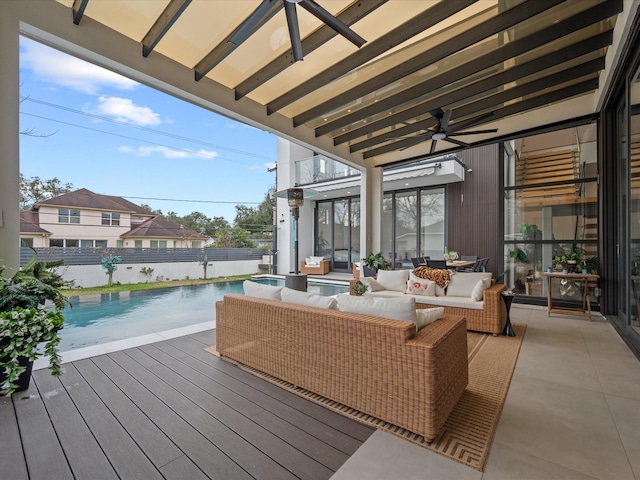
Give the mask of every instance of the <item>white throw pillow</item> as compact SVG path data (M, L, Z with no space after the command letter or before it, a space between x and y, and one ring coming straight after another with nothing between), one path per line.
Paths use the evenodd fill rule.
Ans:
M409 270L379 270L377 274L377 281L387 290L405 292L406 288L406 283L409 277Z
M377 280L372 277L360 277L359 279L361 283L367 286L369 292L373 292L385 290L385 289Z
M324 258L323 256L311 256L310 259L312 263L319 266Z
M279 287L268 285L259 284L259 283L248 280L243 281L243 287L245 295L250 296L266 299L281 300L281 291L283 287Z
M391 298L367 296L338 295L338 310L350 313L356 313L392 319L416 322L416 315L415 302L414 298L409 297Z
M444 315L444 307L438 307L434 308L416 309L416 319L417 329L419 330L423 328L427 325L440 318Z
M411 294L429 296L435 296L436 292L436 283L430 280L420 278L416 276L412 273L410 273L407 283L406 293Z
M458 272L450 276L451 278L446 290L446 296L454 296L470 298L473 291L478 281L481 280L487 279L491 281L491 272Z
M322 308L333 309L337 309L337 301L335 298L312 293L295 290L284 286L281 291L281 297L282 301L300 305Z
M488 289L491 285L491 279L480 279L476 284L471 294L471 299L475 301L482 301L483 299L484 290Z

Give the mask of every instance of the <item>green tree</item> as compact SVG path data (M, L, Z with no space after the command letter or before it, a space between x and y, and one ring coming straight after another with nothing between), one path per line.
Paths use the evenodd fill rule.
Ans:
M229 222L223 217L216 217L210 218L200 212L193 212L175 220L186 227L210 237L215 237L218 231L221 229L230 227Z
M215 246L219 248L255 248L255 244L250 239L250 232L238 227L221 228L217 233L215 239Z
M69 183L63 183L56 177L43 181L38 176L27 178L20 174L20 207L22 211L30 208L36 203L68 193L74 190L73 184Z
M265 194L263 202L256 207L249 207L245 205L236 205L236 216L234 220L234 225L239 228L247 230L254 236L263 238L267 238L271 236L273 221L273 208L275 205L275 200L270 197L269 194Z

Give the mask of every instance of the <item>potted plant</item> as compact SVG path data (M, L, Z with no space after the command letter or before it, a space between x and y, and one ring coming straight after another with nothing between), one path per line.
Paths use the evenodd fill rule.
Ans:
M360 282L356 282L352 287L354 295L359 296L361 296L365 294L368 289L368 286Z
M523 263L528 263L528 258L526 254L523 249L517 247L512 250L509 253L510 258L512 258L516 261Z
M375 254L371 253L366 257L362 259L363 271L364 276L372 276L376 275L378 270L386 270L390 268L390 262L384 258L381 252Z
M35 256L11 278L5 278L3 274L6 267L0 264L0 395L8 395L28 388L33 361L44 355L49 356L49 367L53 375L61 375L60 358L57 349L60 342L59 331L63 326L64 320L62 310L67 301L62 292L62 287L70 285L54 270L63 262L38 262ZM45 308L46 301L50 301L51 305ZM45 343L42 349L37 348L41 343Z

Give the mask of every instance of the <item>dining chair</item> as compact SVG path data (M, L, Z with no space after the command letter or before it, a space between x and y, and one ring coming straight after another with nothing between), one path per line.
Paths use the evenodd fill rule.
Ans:
M412 263L414 268L417 268L423 261L424 260L420 257L412 257L411 260Z
M477 255L469 256L462 255L460 259L463 261L474 261L474 262L478 259Z
M446 261L444 260L433 260L429 259L427 260L426 261L426 265L431 268L443 269L447 268Z

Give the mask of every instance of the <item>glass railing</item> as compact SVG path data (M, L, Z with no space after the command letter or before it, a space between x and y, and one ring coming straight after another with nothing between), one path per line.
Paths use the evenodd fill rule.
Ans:
M295 177L296 185L307 185L320 182L359 176L361 172L356 169L322 155L315 155L311 157L297 161L295 165Z

